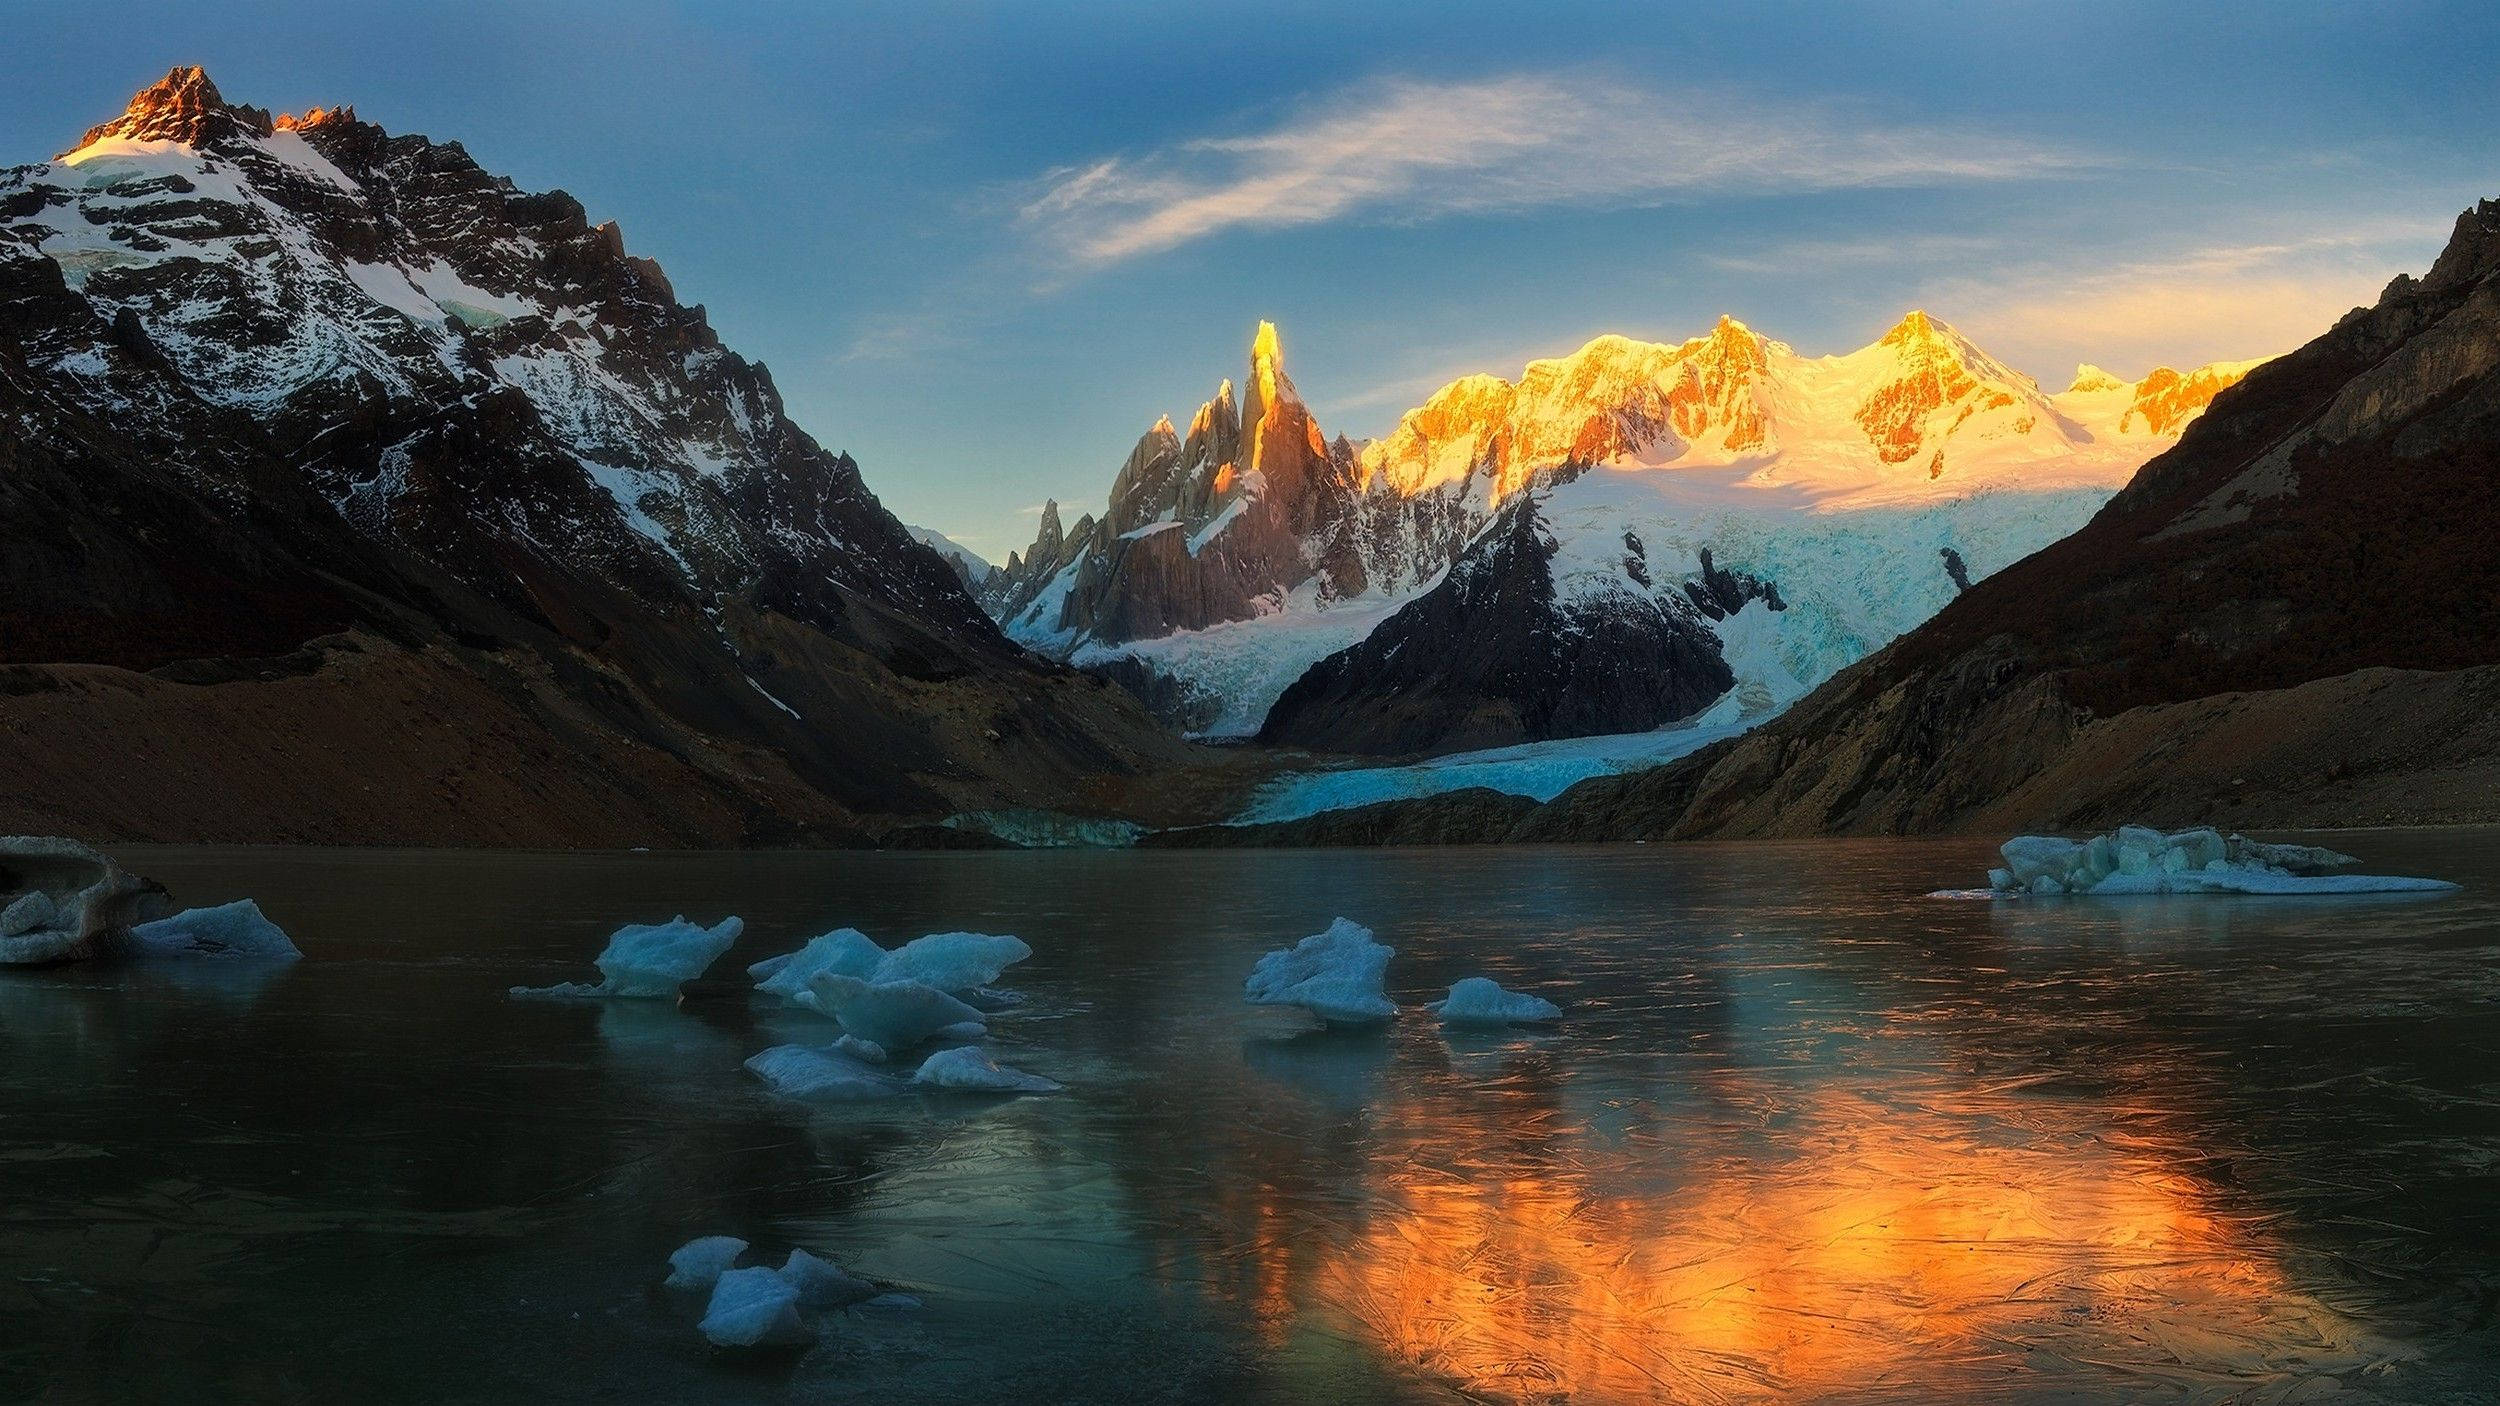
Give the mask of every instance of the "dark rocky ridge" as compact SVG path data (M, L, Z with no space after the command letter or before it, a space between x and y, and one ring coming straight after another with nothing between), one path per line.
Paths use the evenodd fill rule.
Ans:
M194 146L0 171L0 631L3 828L71 830L102 839L689 844L852 838L964 807L1069 803L1186 756L1117 691L1029 657L1001 636L939 556L911 539L866 488L855 465L787 422L767 372L723 348L703 314L564 193L527 194L479 169L457 145L389 134L341 109L290 120L231 105L197 69L178 70L88 137Z
M1561 738L1648 729L1691 715L1725 694L1736 681L1708 624L1761 597L1776 605L1776 589L1702 561L1703 574L1677 593L1613 593L1592 602L1561 598L1550 566L1555 547L1539 511L1538 493L1516 494L1437 585L1393 614L1361 642L1321 661L1288 689L1269 712L1261 741L1379 755L1400 755L1502 746L1531 738ZM1627 560L1639 559L1639 541L1626 537Z

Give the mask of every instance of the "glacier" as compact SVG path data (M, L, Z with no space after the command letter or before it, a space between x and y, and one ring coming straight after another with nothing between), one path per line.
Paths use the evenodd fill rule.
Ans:
M2127 896L2173 894L2319 895L2451 891L2459 886L2439 879L2333 873L2358 862L2351 856L2313 846L2264 843L2204 826L2167 833L2150 827L2131 825L2081 841L2054 836L2018 836L1999 848L2004 865L1989 872L1989 888L1974 892L1981 896Z

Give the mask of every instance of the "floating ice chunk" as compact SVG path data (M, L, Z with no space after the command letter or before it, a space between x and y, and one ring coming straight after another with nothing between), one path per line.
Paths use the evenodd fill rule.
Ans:
M846 1034L839 1037L831 1048L835 1052L869 1064L885 1064L889 1058L888 1053L882 1046L854 1035Z
M1374 1024L1395 1018L1396 1006L1384 996L1385 970L1395 951L1375 941L1370 930L1340 917L1325 932L1305 938L1291 948L1275 950L1262 957L1245 983L1245 999L1252 1005L1299 1005L1321 1020L1332 1025Z
M764 1081L774 1092L790 1098L818 1101L857 1101L894 1096L904 1091L903 1081L858 1060L797 1045L782 1045L766 1049L746 1060L743 1067Z
M952 1090L994 1093L1046 1093L1059 1091L1064 1087L1054 1080L998 1065L978 1049L967 1045L940 1051L928 1057L913 1076L913 1083Z
M0 938L13 938L58 925L59 907L49 894L39 889L27 891L0 909Z
M811 1309L831 1309L847 1307L875 1298L882 1292L877 1285L853 1276L834 1263L816 1256L801 1248L793 1248L778 1274L796 1290L800 1307Z
M800 1289L787 1278L770 1268L729 1269L719 1275L699 1331L714 1344L727 1347L751 1347L793 1345L809 1341L810 1335L798 1311Z
M2168 833L2132 824L2081 842L2052 836L2021 836L2008 841L1999 849L2005 865L1989 871L1990 891L1997 895L2088 895L2105 896L2207 893L2272 894L2343 894L2451 890L2455 884L2434 879L2328 873L2358 862L2353 857L2313 846L2268 844L2204 827Z
M748 968L760 992L789 1002L805 990L811 977L826 971L866 979L889 954L857 929L841 928L813 938L797 951Z
M517 997L562 998L676 998L681 984L698 976L731 947L742 930L742 920L733 916L708 929L679 916L666 925L627 925L617 930L595 964L604 976L600 984L562 983L547 987L513 987L510 994Z
M914 1048L959 1024L980 1025L980 1012L943 991L915 980L873 983L855 977L829 972L815 975L807 987L818 1009L838 1020L846 1032L879 1045L889 1052Z
M670 1255L671 1272L665 1282L665 1287L683 1290L708 1290L748 1247L748 1242L737 1237L718 1235L701 1237L688 1243Z
M967 932L947 932L920 937L885 955L872 972L855 973L874 983L915 981L947 993L970 992L993 984L1007 967L1031 957L1031 948L1018 937Z
M1489 978L1470 976L1452 985L1448 998L1425 1007L1437 1013L1444 1025L1499 1025L1552 1022L1561 1019L1562 1011L1556 1004L1528 993L1508 991Z
M282 959L301 958L301 952L282 929L265 917L254 900L245 899L215 907L186 910L171 917L137 925L132 930L133 952L148 956L181 956L206 955Z

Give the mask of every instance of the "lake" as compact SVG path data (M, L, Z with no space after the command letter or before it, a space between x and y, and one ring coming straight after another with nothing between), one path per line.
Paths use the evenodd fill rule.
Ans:
M2500 831L2452 830L2326 836L2381 871L2460 879L2464 893L2423 898L1940 901L1927 892L1979 882L1992 847L1969 840L1377 852L595 854L126 849L119 856L193 905L255 896L308 955L279 969L209 960L0 973L0 1399L204 1400L1233 1401L2291 1401L2340 1390L2398 1401L2491 1400L2500 1358ZM995 1058L1065 1083L1065 1094L1000 1101L941 1094L821 1108L772 1097L740 1062L772 1043L831 1040L830 1023L714 988L680 1004L515 1002L506 987L586 978L609 929L677 914L748 924L717 976L842 924L888 943L952 928L1020 934L1037 954L1005 979L1028 999L992 1026ZM1391 994L1416 1004L1477 973L1566 1005L1550 1034L1447 1036L1419 1011L1379 1035L1310 1033L1295 1013L1240 1003L1251 962L1344 914L1396 947ZM676 1245L716 1232L816 1252L919 1297L921 1308L835 1314L810 1351L751 1359L716 1353L694 1331L701 1306L658 1287Z

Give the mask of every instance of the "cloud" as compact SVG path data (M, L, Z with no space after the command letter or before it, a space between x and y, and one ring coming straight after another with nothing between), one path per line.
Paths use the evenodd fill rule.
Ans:
M2011 138L1847 121L1809 106L1778 109L1721 94L1647 92L1610 81L1552 75L1523 75L1471 82L1371 82L1269 131L1203 139L1051 173L1020 211L1019 222L1066 260L1085 267L1111 264L1238 229L1273 229L1337 221L1412 222L1458 214L1511 212L1551 206L1638 208L1707 197L2043 178L2102 164L2082 154Z
M2163 362L2174 366L2278 354L2317 337L2352 307L2372 303L2395 272L2425 267L2446 234L2444 223L2382 222L2277 242L2209 245L2109 263L2038 265L1932 285L1920 296L1977 342L2018 365L2062 372L2064 364L2086 359L2130 376Z

